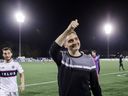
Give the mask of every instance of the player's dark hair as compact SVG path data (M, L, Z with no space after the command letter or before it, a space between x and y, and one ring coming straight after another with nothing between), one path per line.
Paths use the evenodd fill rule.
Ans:
M3 49L2 47L2 52L8 50L10 50L12 53L12 49L9 47L4 47Z
M91 52L95 52L96 54L96 50L91 50Z

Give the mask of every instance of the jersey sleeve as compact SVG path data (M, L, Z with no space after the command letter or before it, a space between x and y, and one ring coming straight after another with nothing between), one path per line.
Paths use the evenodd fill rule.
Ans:
M96 70L92 69L94 70L91 70L90 77L90 85L92 92L94 96L102 96L101 88L99 84L98 76L97 75Z
M61 64L62 56L62 52L60 52L61 48L55 41L51 46L51 49L50 47L49 53L52 58L56 63L58 66Z
M17 70L19 73L23 73L24 71L22 67L18 62L17 65Z

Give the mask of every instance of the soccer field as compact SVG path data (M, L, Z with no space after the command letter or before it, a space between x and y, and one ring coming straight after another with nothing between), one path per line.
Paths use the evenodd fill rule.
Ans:
M57 68L54 62L48 63L40 63L34 62L32 63L22 63L22 65L25 71L25 78L26 88L24 92L19 95L21 96L58 96L58 88L56 80L57 76ZM128 91L127 93L128 87L128 62L123 62L125 67L125 71L120 71L119 73L118 62L119 61L101 61L101 73L99 77L100 83L102 90L103 96L128 96Z

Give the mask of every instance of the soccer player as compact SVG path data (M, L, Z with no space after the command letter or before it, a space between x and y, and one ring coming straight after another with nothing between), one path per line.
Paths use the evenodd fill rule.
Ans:
M99 61L100 55L97 55L96 50L92 50L91 53L93 58L95 62L97 74L101 73L100 72L100 59Z
M122 70L125 70L123 64L123 59L122 61L123 57L123 56L124 55L120 54L119 58L119 72L121 69L120 68L122 68Z
M100 85L99 84L97 75L96 70L96 66L95 65L92 57L88 55L83 54L79 51L80 47L80 41L75 31L74 30L79 24L77 20L75 20L71 22L67 28L53 43L50 49L50 54L53 59L56 63L58 68L58 80L59 92L59 96L91 96L91 93L93 93L94 96L102 96L101 91ZM68 51L63 51L60 49L64 46L67 50ZM91 91L92 89L92 92Z
M17 73L19 73L20 83L20 89L21 93L23 91L25 87L24 82L24 72L21 66L18 62L14 62L14 60L12 58L13 52L12 54L12 49L8 47L6 47L2 49L3 54L4 62L3 61L0 65L0 96L20 96L18 95L18 91L17 78L16 80L17 76Z

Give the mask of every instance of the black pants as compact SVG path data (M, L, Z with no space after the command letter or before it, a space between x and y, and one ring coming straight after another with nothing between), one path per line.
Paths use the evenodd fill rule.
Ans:
M122 70L125 70L122 62L120 62L119 66L119 72L121 69L120 68L122 68Z

